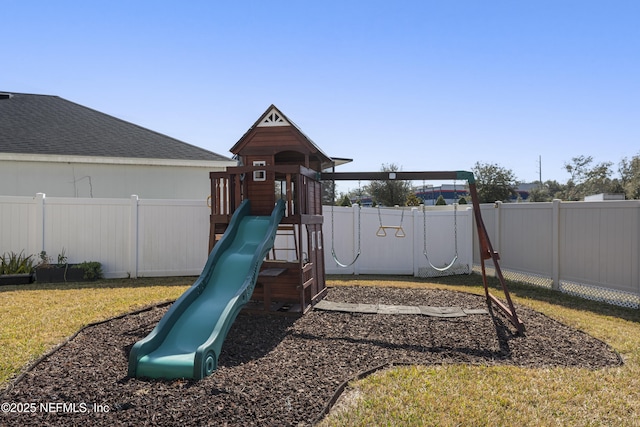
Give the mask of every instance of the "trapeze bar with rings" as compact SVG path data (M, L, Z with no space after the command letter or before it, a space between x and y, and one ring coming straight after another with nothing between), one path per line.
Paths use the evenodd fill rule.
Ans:
M406 235L402 226L387 226L381 225L378 229L376 233L376 236L381 237L386 237L387 235L386 231L387 229L396 230L394 235L396 236L394 237L402 238L406 237Z
M376 236L381 237L386 237L387 235L386 231L387 229L391 230L395 230L395 237L402 238L406 237L406 233L404 231L403 227L404 213L403 209L402 212L399 226L383 225L380 206L378 206L379 227L376 233Z

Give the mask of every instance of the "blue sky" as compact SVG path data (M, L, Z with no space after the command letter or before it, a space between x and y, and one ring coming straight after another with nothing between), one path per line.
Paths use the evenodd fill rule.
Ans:
M2 53L0 90L55 95L224 155L267 108L273 103L329 155L355 159L338 171L379 171L382 164L394 163L406 171L469 170L476 162L497 164L512 170L519 181L536 181L542 157L542 178L565 182L569 177L562 165L578 155L591 155L596 162L613 161L615 170L620 159L640 154L640 1L539 0L486 1L346 1L240 1L0 0Z

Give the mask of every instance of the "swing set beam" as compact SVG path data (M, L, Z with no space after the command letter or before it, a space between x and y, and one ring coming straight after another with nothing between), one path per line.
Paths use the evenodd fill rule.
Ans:
M318 180L324 181L387 180L467 180L473 209L479 243L482 278L487 302L489 306L493 305L505 315L520 334L524 334L525 327L522 321L518 317L499 263L500 258L498 252L494 250L482 218L474 174L468 171L431 171L413 172L398 171L394 172L326 172L318 173ZM506 304L491 293L488 286L485 261L491 259L495 270L495 275L499 282L505 298Z
M325 172L319 173L319 179L326 181L351 180L349 181L362 180L453 180L466 180L471 184L475 184L475 178L472 172L466 171L437 171L415 172L397 171L395 172Z

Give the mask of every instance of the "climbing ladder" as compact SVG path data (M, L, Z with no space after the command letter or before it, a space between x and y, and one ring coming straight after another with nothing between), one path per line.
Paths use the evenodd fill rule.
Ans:
M291 253L291 252L297 256L298 252L298 237L296 232L296 228L295 224L279 224L276 236L275 244L270 252L270 256L268 253L267 259L271 259L275 260L279 259L277 255L278 252L282 252ZM279 242L278 237L284 237L289 244L291 238L293 241L293 247L291 247L287 244L286 246L277 246ZM283 258L288 260L288 255Z

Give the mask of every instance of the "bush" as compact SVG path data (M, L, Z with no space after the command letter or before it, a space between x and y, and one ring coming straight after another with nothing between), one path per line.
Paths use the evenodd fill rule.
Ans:
M28 274L33 271L34 265L33 255L26 256L23 249L19 254L12 252L3 254L1 259L0 270L0 274Z
M96 261L89 262L85 261L85 262L78 264L77 267L81 268L84 272L84 279L92 280L103 279L103 274L100 262L94 262Z

